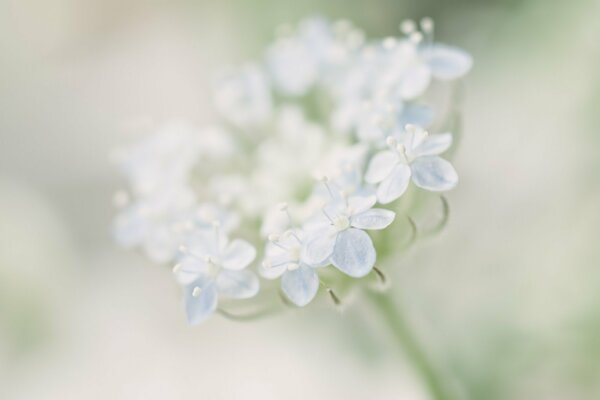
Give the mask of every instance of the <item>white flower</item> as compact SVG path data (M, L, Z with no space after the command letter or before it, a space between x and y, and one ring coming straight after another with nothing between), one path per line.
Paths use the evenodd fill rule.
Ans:
M361 277L367 275L373 267L376 259L376 253L371 239L364 229L377 230L386 228L395 218L395 212L383 209L371 209L376 201L376 196L351 196L342 200L333 198L331 203L324 206L321 214L308 221L305 225L305 229L309 232L309 238L303 250L303 259L312 264L317 265L329 261L341 271L352 277Z
M172 122L163 126L154 134L135 144L116 153L116 162L129 180L134 194L140 196L152 194L156 191L162 191L165 186L185 185L192 168L197 161L200 149L200 142L198 132L185 123L181 122Z
M302 250L304 243L305 233L299 229L293 229L285 232L281 235L269 235L269 242L266 247L265 254L265 258L259 270L262 276L268 279L275 279L281 277L281 287L283 292L289 300L296 305L301 307L307 305L315 296L318 290L320 282L315 268L322 266L313 264L307 261L303 254Z
M164 187L164 191L145 196L134 203L125 207L117 216L114 222L112 230L116 241L124 247L130 247L141 246L146 255L155 262L168 262L174 258L178 247L185 239L186 232L194 218L194 209L195 197L190 188Z
M270 118L272 110L272 101L270 89L266 76L258 65L252 64L246 64L239 69L236 73L232 73L222 78L218 83L215 92L215 104L219 112L228 120L239 127L263 125Z
M472 68L472 59L469 54L457 48L441 44L433 43L433 24L430 19L422 25L422 31L410 31L408 40L397 41L393 40L383 42L383 46L390 50L390 54L388 62L388 72L382 76L388 86L394 80L397 85L397 92L404 100L411 100L423 94L428 87L432 78L447 81L457 79L465 75Z
M411 179L418 187L432 191L444 191L452 189L458 182L457 173L449 162L437 156L448 149L452 142L452 137L450 133L430 135L420 127L408 125L400 143L393 137L388 137L387 143L391 149L379 152L372 158L365 176L367 182L373 184L379 184L377 191L377 198L380 203L387 204L399 198L406 190Z
M245 299L255 296L259 289L259 281L254 273L245 269L254 259L256 255L256 249L246 241L238 239L229 242L227 236L219 230L217 224L214 230L199 231L195 232L193 239L188 247L182 249L184 254L174 269L174 273L178 282L184 286L184 303L188 321L192 324L196 324L204 320L216 310L219 296L237 299Z

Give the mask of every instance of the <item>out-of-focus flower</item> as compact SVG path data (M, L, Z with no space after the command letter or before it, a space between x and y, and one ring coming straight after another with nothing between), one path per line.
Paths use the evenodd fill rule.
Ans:
M452 189L458 183L458 176L455 170L449 162L437 156L448 149L452 142L452 137L449 133L433 135L429 135L425 130L420 127L408 125L400 142L390 135L387 141L390 149L379 152L372 158L365 176L366 181L373 184L379 184L377 191L377 198L380 203L387 204L399 198L406 190L411 179L418 187L432 191L444 191Z
M247 64L237 70L222 77L217 84L215 91L215 105L224 118L239 127L250 126L259 126L264 124L269 120L272 110L272 99L268 81L263 71L258 65L252 64Z

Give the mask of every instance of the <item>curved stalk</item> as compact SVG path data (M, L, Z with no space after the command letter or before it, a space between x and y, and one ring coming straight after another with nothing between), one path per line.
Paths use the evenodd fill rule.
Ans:
M412 331L401 310L388 295L373 291L368 291L367 294L378 315L392 334L410 361L411 365L415 368L423 380L429 391L432 399L439 400L453 400L454 397L450 394L439 373L431 361Z

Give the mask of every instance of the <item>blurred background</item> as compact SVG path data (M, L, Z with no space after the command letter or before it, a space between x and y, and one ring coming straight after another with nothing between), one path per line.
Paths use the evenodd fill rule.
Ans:
M394 299L404 305L410 322L444 373L465 399L599 399L600 395L600 17L600 1L489 0L253 1L79 0L0 0L0 399L427 399L427 391L378 321L358 302L341 314L327 307L304 310L253 323L236 323L216 317L200 327L189 328L180 309L179 293L170 272L114 245L109 234L112 195L121 182L108 157L111 149L127 141L129 134L177 117L200 125L211 117L210 90L213 78L220 68L258 56L278 25L316 14L352 20L371 37L395 35L401 19L432 16L437 24L437 40L462 47L473 54L476 66L466 81L465 127L455 162L462 183L449 196L452 217L443 234L412 247L392 275Z

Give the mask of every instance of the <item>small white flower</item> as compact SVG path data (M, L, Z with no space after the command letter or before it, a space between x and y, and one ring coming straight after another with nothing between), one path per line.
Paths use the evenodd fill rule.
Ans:
M259 281L254 273L245 269L254 259L256 255L256 249L246 241L238 239L229 242L227 236L217 228L213 230L195 232L189 247L183 248L183 256L174 268L174 273L178 282L184 286L184 303L186 313L189 323L196 324L206 319L216 310L219 296L237 299L245 299L255 296L259 289Z
M140 246L148 257L155 262L168 262L175 257L178 245L184 241L188 226L194 218L194 204L196 200L192 191L188 188L170 187L166 186L163 191L142 197L132 204L122 209L115 219L112 229L116 242L125 247L131 247Z
M406 190L411 179L418 187L432 191L444 191L452 189L458 182L457 173L449 162L437 156L447 150L453 141L450 133L430 135L420 127L408 125L405 133L401 138L400 142L393 137L388 137L387 143L390 149L379 152L372 158L365 176L367 182L373 184L379 184L377 191L377 198L380 203L387 204L399 198Z
M221 78L216 87L215 94L215 104L218 110L225 118L238 127L263 125L270 118L272 110L272 101L270 89L266 76L259 66L254 64L246 64L237 71Z
M389 79L388 84L395 80L398 86L397 91L404 100L411 100L417 98L425 92L433 78L445 81L457 79L465 75L472 67L472 59L469 54L460 49L437 43L433 43L433 25L425 24L423 32L415 31L409 34L409 38L388 49L391 53L388 62L388 74L384 74L385 79Z
M296 305L301 307L307 305L315 296L319 287L319 279L315 269L322 265L311 264L303 255L303 250L305 234L302 230L297 229L293 229L284 232L282 235L270 235L269 242L266 247L265 254L265 258L259 270L262 276L268 279L275 279L281 277L281 287L283 292L289 300Z
M376 201L376 196L351 196L342 200L333 198L332 202L323 207L321 214L308 221L305 225L310 237L303 250L303 258L310 264L321 264L330 261L336 268L352 277L361 277L367 275L373 267L376 259L376 253L371 239L364 229L373 230L385 229L395 219L395 212L383 209L371 209Z

